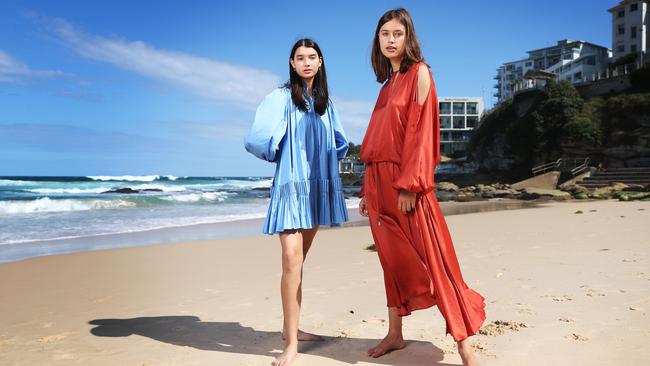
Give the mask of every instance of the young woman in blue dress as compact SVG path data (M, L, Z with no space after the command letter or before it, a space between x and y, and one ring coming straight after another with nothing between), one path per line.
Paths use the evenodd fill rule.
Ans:
M302 266L320 225L334 226L349 220L338 170L338 161L344 158L348 148L348 143L333 103L329 97L324 60L320 48L312 39L301 39L292 46L289 61L290 79L286 84L270 93L258 107L253 125L245 140L246 150L262 159L277 163L271 192L271 199L263 231L267 234L279 234L282 251L282 268L281 291L284 318L283 337L286 343L283 353L272 362L273 366L288 366L296 359L298 341L317 341L323 339L319 336L301 331L298 327L302 295Z

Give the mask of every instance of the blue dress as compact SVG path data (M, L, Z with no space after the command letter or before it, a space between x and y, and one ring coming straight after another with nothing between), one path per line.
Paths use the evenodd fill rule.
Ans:
M312 98L308 98L308 111L304 112L297 108L292 101L290 92L285 86L275 90L265 97L256 112L254 123L244 142L247 151L264 160L277 163L271 193L271 199L263 230L268 235L291 229L306 229L321 225L336 226L348 220L348 216L340 178L338 172L338 161L344 158L348 148L348 143L332 101L329 102L326 112L321 116L315 111Z

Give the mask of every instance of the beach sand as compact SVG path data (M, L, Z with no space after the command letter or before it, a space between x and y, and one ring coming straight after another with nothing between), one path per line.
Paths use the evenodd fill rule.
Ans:
M106 250L34 258L0 265L0 365L268 365L282 348L280 333L282 316L279 292L280 272L280 250L277 237L261 236ZM448 220L466 282L486 298L487 319L481 334L473 337L482 365L642 365L650 359L650 322L647 315L650 308L650 202L601 201L549 203L536 208L448 216ZM381 269L376 253L363 249L373 242L367 225L320 231L305 265L304 294L301 328L327 336L326 342L301 344L297 365L460 365L452 337L445 335L445 323L436 308L419 311L404 319L404 334L409 343L405 349L374 360L365 356L365 351L384 336L387 328L385 298Z

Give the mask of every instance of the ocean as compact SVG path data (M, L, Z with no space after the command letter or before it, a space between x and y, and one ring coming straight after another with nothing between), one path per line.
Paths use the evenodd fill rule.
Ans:
M40 243L51 248L53 243L64 243L66 239L90 238L118 234L142 232L159 229L229 222L265 217L269 202L269 190L273 179L269 177L184 177L153 175L149 176L92 176L70 177L0 177L0 263L28 255L15 255L22 247L34 249L34 243ZM349 207L358 206L358 198L345 199ZM3 248L11 248L11 257L3 256ZM263 230L260 223L259 234Z

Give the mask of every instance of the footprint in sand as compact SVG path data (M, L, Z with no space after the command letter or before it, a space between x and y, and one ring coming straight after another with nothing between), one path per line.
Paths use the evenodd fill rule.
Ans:
M621 261L623 262L636 262L636 259L635 259L626 258Z
M527 308L523 308L518 310L518 313L523 314L530 315L534 315L537 313L531 309Z
M586 289L587 293L586 292L586 296L593 297L605 296L604 290L591 288L587 285L581 285L580 288Z
M387 321L385 319L377 318L371 318L367 320L362 320L362 322L376 324L383 324Z
M527 304L517 302L516 304L519 308L517 311L522 314L531 315L533 315L537 313L533 310L527 307Z
M573 298L567 295L544 295L540 297L548 298L548 297L552 298L553 301L561 302L568 301L573 301Z
M495 358L497 355L489 350L489 348L490 344L486 342L480 341L476 341L473 346L473 347L475 351L480 353L484 357L491 357Z
M575 320L571 318L564 317L557 319L562 322L566 322L568 323L575 322Z
M506 321L500 320L496 320L484 326L479 330L479 334L484 335L493 336L505 334L508 331L518 331L523 328L528 328L527 324L522 322Z
M589 338L576 333L573 333L564 337L567 339L568 339L576 341L585 341L589 340Z
M69 333L62 333L58 334L42 337L38 339L39 342L44 343L56 343L61 341L67 337Z
M339 335L338 336L338 337L343 338L355 337L358 336L357 332L354 331L349 329L338 329L337 331Z

